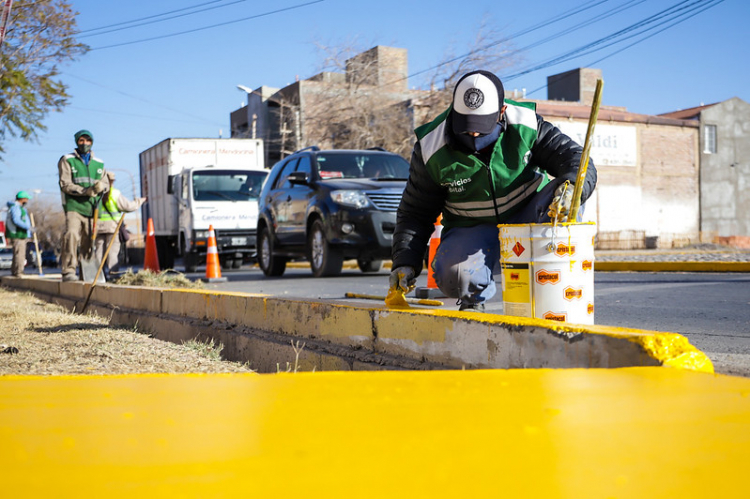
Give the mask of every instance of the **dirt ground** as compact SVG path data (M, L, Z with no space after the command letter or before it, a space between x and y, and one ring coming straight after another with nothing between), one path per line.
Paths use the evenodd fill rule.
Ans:
M159 373L211 373L252 372L248 366L220 359L221 345L192 341L179 345L151 338L147 332L132 328L110 327L108 319L93 315L79 315L71 313L59 306L42 301L28 293L13 292L0 287L0 375L53 375Z

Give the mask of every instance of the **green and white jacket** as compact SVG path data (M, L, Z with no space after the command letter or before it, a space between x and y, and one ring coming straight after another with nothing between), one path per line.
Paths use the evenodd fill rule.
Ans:
M490 223L502 223L522 208L527 200L549 182L549 176L565 180L575 181L583 148L538 114L534 103L521 103L505 99L507 107L503 117L505 127L489 154L466 150L453 135L451 123L451 109L446 110L433 121L421 126L415 130L417 138L411 160L410 175L398 210L392 248L393 268L405 265L420 271L428 241L438 215L442 214L445 231L453 227L468 227ZM590 161L583 190L582 202L589 198L596 184L596 169Z

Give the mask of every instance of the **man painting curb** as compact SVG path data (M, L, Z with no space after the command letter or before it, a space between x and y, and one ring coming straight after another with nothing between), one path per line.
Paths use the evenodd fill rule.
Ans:
M503 86L499 78L490 72L479 70L464 75L455 86L452 105L433 121L416 129L417 142L413 150L409 178L398 210L392 250L393 269L389 281L391 290L409 291L422 269L426 247L438 215L442 214L443 231L439 248L433 260L436 284L446 296L458 298L461 310L483 311L485 302L497 293L493 274L499 272L500 249L497 224L544 223L554 218L559 222L566 221L573 190L562 186L575 182L583 148L536 113L535 103L505 100ZM589 198L595 187L597 175L594 166L590 162L583 187L582 202Z
M94 156L92 149L93 135L89 130L80 130L74 134L76 148L72 153L62 156L58 162L59 180L66 223L62 246L61 263L63 281L75 281L79 255L87 259L93 252L92 234L95 229L94 222L94 214L101 200L101 195L109 190L109 180L105 173L103 161Z

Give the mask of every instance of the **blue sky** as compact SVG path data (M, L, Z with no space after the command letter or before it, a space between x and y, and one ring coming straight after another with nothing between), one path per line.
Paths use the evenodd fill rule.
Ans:
M0 199L11 199L17 190L41 190L43 195L58 196L56 163L61 155L73 149L73 132L85 127L95 134L94 152L119 174L118 186L129 196L133 195L128 172L138 179L138 153L168 137L229 137L229 113L242 105L247 97L236 85L281 87L319 72L323 60L314 42L340 46L352 41L364 50L378 44L407 48L410 75L439 64L449 50L458 55L468 51L482 21L506 35L517 34L540 23L560 18L579 6L589 9L510 40L518 50L557 34L552 40L521 51L522 63L508 72L517 73L612 34L672 6L704 6L710 8L667 29L627 48L654 30L603 49L505 81L506 89L527 89L530 98L546 98L546 76L583 66L603 69L605 105L623 106L634 112L654 114L720 101L736 96L750 102L750 64L745 53L750 46L750 3L745 0L612 0L538 1L474 0L470 2L387 0L368 2L353 0L177 0L116 2L96 0L73 0L83 41L95 49L62 70L72 98L65 112L50 114L45 121L48 128L34 144L11 139L5 143L6 153L0 163ZM95 36L93 29L199 5L213 10ZM600 18L619 6L623 11L580 29L573 28L587 19ZM191 30L195 32L135 43L130 42ZM418 77L410 78L409 87L421 88L425 82Z

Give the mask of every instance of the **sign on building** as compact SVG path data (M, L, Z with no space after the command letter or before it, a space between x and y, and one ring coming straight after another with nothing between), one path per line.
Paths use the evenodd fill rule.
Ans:
M596 124L592 139L590 156L596 166L636 166L637 153L636 127L628 126L619 126ZM583 147L588 126L584 123L565 121L551 122Z

